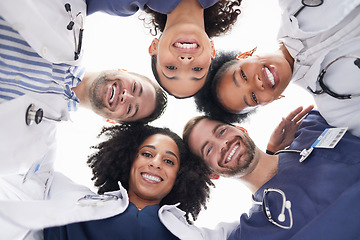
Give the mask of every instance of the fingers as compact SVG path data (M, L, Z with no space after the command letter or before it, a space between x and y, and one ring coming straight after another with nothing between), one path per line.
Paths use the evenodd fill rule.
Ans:
M305 117L314 107L315 106L311 105L309 106L303 110L298 114L297 114L293 120L295 122L299 125Z
M300 123L302 120L314 107L315 106L311 105L304 109L303 110L303 106L299 107L290 113L286 118L286 120L296 122L294 123L300 124Z
M291 112L290 113L286 118L286 120L291 121L303 110L303 107L301 106L297 108Z

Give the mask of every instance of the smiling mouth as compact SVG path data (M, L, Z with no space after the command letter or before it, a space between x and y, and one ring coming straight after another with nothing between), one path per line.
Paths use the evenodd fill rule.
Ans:
M195 41L197 40L189 39L178 39L172 46L176 49L183 52L193 52L197 50L201 46Z
M240 146L240 145L238 142L233 148L226 159L224 163L226 164L232 160L232 158L234 155L236 151Z
M264 66L265 72L265 74L267 78L269 81L268 80L268 84L271 88L275 88L276 82L275 83L275 78L273 74L267 66Z
M146 180L149 182L158 183L164 180L161 177L154 175L146 173L141 173L141 176Z

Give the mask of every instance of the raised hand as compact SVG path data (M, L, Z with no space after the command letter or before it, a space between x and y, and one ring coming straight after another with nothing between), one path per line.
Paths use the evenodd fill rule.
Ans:
M277 127L276 127L271 136L267 146L267 150L274 153L279 150L281 150L285 148L290 145L293 141L295 137L295 133L297 130L300 124L304 118L314 107L312 104L305 109L302 108L304 107L299 107L290 113L286 118L282 118L282 120Z

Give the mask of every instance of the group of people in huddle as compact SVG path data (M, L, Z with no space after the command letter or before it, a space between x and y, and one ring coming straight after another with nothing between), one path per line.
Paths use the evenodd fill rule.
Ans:
M359 224L360 210L356 203L360 195L360 49L360 0L279 1L281 12L281 23L278 35L279 48L271 53L257 53L255 49L239 52L217 50L212 39L226 34L232 29L243 11L242 0L145 0L135 1L105 0L33 1L3 0L0 4L0 105L2 130L0 136L0 230L4 239L187 239L239 240L244 239L356 239L360 236ZM83 56L82 40L85 22L89 15L99 12L121 17L132 15L142 10L151 20L144 20L155 36L149 47L153 76L145 76L125 70L108 70L90 73L82 66ZM105 140L94 146L93 154L85 161L92 171L92 177L97 193L54 170L56 155L56 131L58 122L69 120L69 111L75 111L78 106L90 109L95 113L115 122L103 128L100 134ZM276 128L270 138L266 151L258 148L245 129L238 125L264 105L269 104L279 98L290 83L296 83L314 97L316 106L299 107L290 113ZM194 224L200 212L205 209L217 176L236 179L250 189L253 205L248 213L240 213L236 222L219 222L214 229L199 227ZM193 97L201 116L195 116L184 125L182 137L166 127L155 127L151 123L166 111L167 95L175 96L181 105L182 99ZM44 35L36 34L40 28Z

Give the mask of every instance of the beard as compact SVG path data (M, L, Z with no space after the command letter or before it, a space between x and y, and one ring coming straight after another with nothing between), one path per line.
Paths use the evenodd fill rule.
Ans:
M235 141L238 139L240 139L244 146L245 146L246 150L243 154L236 159L235 158L236 163L235 166L231 166L227 167L228 166L223 166L222 165L223 169L219 171L219 174L225 177L236 177L243 174L249 167L252 162L253 162L255 154L255 150L256 148L255 144L250 137L245 134L245 135L241 136L237 136L234 140ZM244 158L241 160L240 162L240 158ZM222 159L224 158L223 156Z
M106 93L106 89L103 86L109 81L106 74L102 74L94 81L89 89L89 97L92 108L94 111L104 109L102 108L106 108L105 104L103 103L102 98Z

